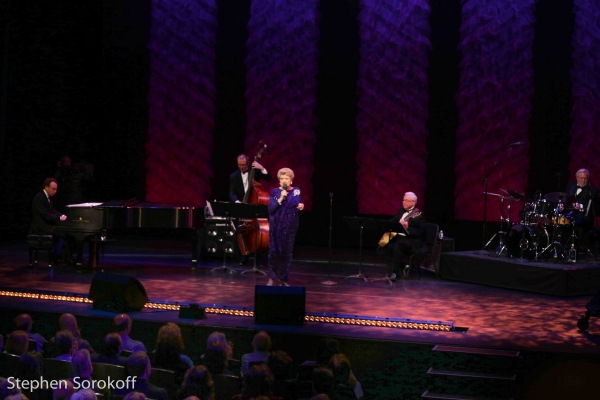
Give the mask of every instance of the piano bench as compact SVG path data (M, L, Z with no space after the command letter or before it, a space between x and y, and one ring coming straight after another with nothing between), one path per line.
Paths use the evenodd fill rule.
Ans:
M52 252L54 244L52 235L39 235L31 234L27 236L27 241L29 248L29 263L30 267L37 266L38 260L38 250L46 250L48 253L48 266L52 268Z

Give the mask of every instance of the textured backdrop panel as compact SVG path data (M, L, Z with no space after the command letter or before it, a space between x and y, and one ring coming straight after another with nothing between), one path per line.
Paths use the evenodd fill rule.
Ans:
M214 127L215 99L214 71L215 59L214 53L217 9L214 0L202 0L194 1L152 0L152 15L151 38L149 43L151 72L148 99L149 104L148 135L146 146L147 158L147 181L146 201L199 204L211 196L210 179L212 175L210 166Z
M573 104L570 153L571 157L569 181L574 181L574 175L576 171L583 168L590 170L592 184L600 187L600 164L598 160L598 149L600 149L600 4L595 0L575 0L574 8L575 14L575 30L573 38L573 58L572 81Z
M391 0L387 1L363 0L359 20L360 53L358 89L359 99L357 121L357 135L358 145L357 158L358 212L370 214L394 214L399 208L404 192L413 191L422 199L426 188L427 133L428 103L428 56L430 48L429 33L429 11L428 2L424 0Z
M533 69L532 65L534 30L534 0L470 0L463 3L460 47L461 53L459 89L456 97L459 114L459 125L457 130L455 208L457 220L481 220L483 215L483 179L494 167L495 163L506 157L505 162L497 167L489 178L489 191L498 193L500 188L522 192L527 189L528 153L528 126L531 115L531 101L533 94ZM487 220L497 220L500 216L500 203L497 197L488 196ZM517 146L509 150L510 142L524 142L524 146Z
M317 0L254 0L251 6L251 17L248 25L246 97L247 103L247 133L245 148L248 155L252 156L256 154L260 139L267 140L268 150L261 162L271 173L274 178L273 182L265 186L266 191L277 185L276 173L279 168L288 167L294 171L296 177L293 183L303 191L303 200L307 209L311 209L312 186L310 182L313 172L313 166L315 135L314 130L315 125L317 60L318 24Z

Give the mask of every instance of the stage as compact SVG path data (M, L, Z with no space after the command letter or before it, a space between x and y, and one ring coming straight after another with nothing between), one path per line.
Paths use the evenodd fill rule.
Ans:
M535 276L540 265L531 263L514 263L473 252L443 253L439 280L430 272L413 269L409 278L390 284L386 282L371 282L370 278L383 277L387 271L385 264L369 251L363 251L362 267L357 249L333 249L330 265L328 248L297 247L295 251L290 284L306 287L306 312L314 314L449 322L459 329L452 332L425 331L364 326L350 326L311 322L299 327L270 326L270 330L294 330L307 333L375 339L500 348L600 353L593 332L600 332L600 326L592 318L589 333L578 332L576 324L594 290L590 281L585 296L570 292L567 297L531 292L532 287L503 288L502 276L509 275L516 271L528 271L529 276ZM188 244L183 241L145 237L123 236L107 247L104 262L104 271L136 277L144 287L151 301L185 304L218 305L236 308L253 309L255 285L265 285L267 278L255 273L240 274L251 266L240 267L235 260L227 260L226 265L234 269L236 273L210 270L223 265L223 258L202 260L194 270L191 266ZM49 291L87 296L93 276L101 269L58 267L51 269L45 266L29 268L26 245L20 241L0 246L2 285L3 289ZM252 318L211 315L195 324L239 327L258 329ZM545 269L556 269L563 274L581 273L598 274L598 265L567 266L545 265ZM62 303L61 307L75 307L78 313L110 314L81 304ZM20 307L26 300L3 297L0 301L4 307ZM55 307L57 303L27 300L27 307ZM160 319L179 320L175 312L161 312ZM136 314L135 318L156 318L158 314L145 311ZM347 277L359 273L359 268L369 281ZM327 279L336 282L334 286L322 285ZM499 276L498 283L490 280Z

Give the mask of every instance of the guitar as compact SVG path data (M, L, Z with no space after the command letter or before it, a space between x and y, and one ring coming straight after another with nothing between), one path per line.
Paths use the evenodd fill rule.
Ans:
M379 246L382 247L386 246L398 233L396 232L385 232L380 239L378 243ZM407 221L420 215L421 215L421 211L415 207L414 209L402 220Z

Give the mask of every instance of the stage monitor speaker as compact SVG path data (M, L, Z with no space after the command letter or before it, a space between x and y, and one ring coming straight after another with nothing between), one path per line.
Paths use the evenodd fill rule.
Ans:
M146 292L143 286L137 279L130 276L100 272L93 277L88 297L93 301L93 308L116 312L135 311L139 311L143 309L148 300Z
M306 288L298 286L271 286L255 285L255 291L254 314L256 324L267 325L303 325L305 317L305 308Z

